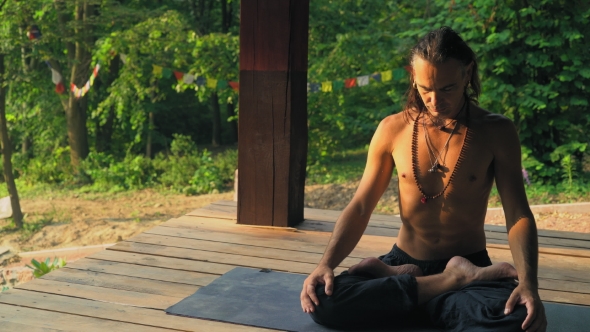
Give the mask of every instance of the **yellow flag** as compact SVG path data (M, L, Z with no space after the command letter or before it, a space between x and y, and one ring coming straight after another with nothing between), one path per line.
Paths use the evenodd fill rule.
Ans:
M207 81L206 86L209 88L215 89L217 86L218 79L207 78Z
M322 82L321 91L324 92L332 92L333 88L332 82L330 81L326 81L328 82Z
M390 70L382 72L381 73L381 78L382 82L390 81L392 78L392 71Z
M163 67L155 65L153 65L153 74L160 75L162 74L163 68Z

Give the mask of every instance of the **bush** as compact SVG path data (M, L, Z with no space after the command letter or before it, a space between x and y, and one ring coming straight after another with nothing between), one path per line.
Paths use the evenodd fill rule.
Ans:
M91 178L93 189L100 191L117 191L131 189L139 189L144 188L153 184L157 176L156 170L151 160L142 156L137 156L127 155L124 160L119 162L114 160L113 156L102 153L98 153L92 152L82 164L82 169Z
M15 153L13 159L15 172L17 177L22 177L27 184L43 183L54 184L59 184L73 179L73 170L70 161L70 151L69 147L59 147L53 151L49 156L41 156L31 159L24 158L20 153Z

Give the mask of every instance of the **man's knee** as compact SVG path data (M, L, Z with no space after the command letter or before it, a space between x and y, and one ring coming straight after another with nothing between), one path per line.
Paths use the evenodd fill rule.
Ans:
M316 294L319 300L320 304L315 306L315 310L310 314L311 317L316 323L327 326L341 326L343 317L341 310L334 302L333 298L326 295L324 285L320 285L316 287Z
M446 293L428 302L427 309L431 318L437 326L441 326L450 331L467 331L471 330L484 331L522 331L521 327L527 315L526 307L517 305L509 315L504 315L505 304L515 286L505 282L497 282L475 282L465 287L459 291Z

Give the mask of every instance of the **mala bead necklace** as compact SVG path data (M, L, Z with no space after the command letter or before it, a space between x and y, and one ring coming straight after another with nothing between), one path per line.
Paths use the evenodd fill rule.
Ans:
M439 193L432 195L427 195L424 191L418 179L418 137L419 133L418 126L418 117L414 122L412 137L412 169L414 177L414 180L422 196L420 200L424 205L428 201L437 198L443 195L446 190L453 180L456 170L460 167L461 163L464 158L464 153L465 147L468 143L470 136L469 128L466 126L464 139L457 162L451 174L447 183ZM457 121L451 133L452 134L458 125L458 121ZM469 105L467 102L467 117L469 112ZM450 140L450 135L447 141L446 146ZM428 172L432 173L430 168Z

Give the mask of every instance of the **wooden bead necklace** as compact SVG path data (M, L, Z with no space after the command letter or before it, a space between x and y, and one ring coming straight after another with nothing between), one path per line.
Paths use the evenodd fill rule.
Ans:
M449 180L442 190L442 191L434 195L427 195L424 191L418 180L418 137L419 133L418 126L419 118L416 118L414 122L412 138L412 169L415 182L422 196L420 200L424 205L428 201L442 196L453 180L456 170L460 167L461 163L464 158L464 153L465 147L468 143L470 136L469 128L465 126L465 136L456 165L450 175ZM458 121L457 120L451 134L452 135L458 125ZM467 101L467 117L469 114L469 104ZM439 163L435 161L437 168ZM447 145L450 138L447 141ZM425 126L424 130L426 130Z

